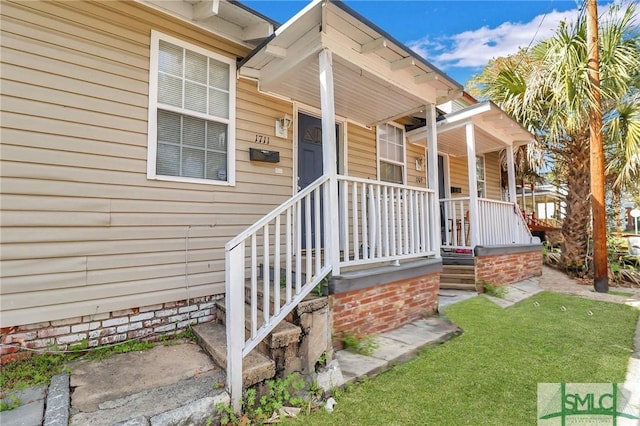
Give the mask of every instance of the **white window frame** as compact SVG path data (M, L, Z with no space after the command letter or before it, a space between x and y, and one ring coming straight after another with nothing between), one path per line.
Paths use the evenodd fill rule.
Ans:
M487 194L486 173L487 169L486 168L486 159L484 155L476 155L476 174L477 188L482 184L482 190L480 194L478 194L478 198L486 198ZM478 168L477 165L479 160L483 161L482 162L484 175L480 177L477 172ZM478 191L478 188L475 189Z
M236 86L236 67L235 58L230 58L202 48L174 37L152 30L151 35L149 78L148 134L147 159L147 178L153 180L172 181L227 186L235 186L235 168ZM161 40L200 54L229 65L229 118L216 117L214 121L227 124L227 181L166 175L160 175L156 173L157 140L157 120L158 100L159 44ZM212 116L192 111L185 114L184 109L162 105L163 110L207 120L211 120Z
M404 127L392 122L380 124L376 127L376 139L377 171L377 179L382 182L381 175L381 168L380 166L381 162L385 162L391 164L400 166L402 169L402 185L406 185L407 178L406 155L407 144L406 141L406 135ZM403 160L400 162L382 157L380 154L380 137L379 126L387 125L401 130L402 134L403 149L402 150Z

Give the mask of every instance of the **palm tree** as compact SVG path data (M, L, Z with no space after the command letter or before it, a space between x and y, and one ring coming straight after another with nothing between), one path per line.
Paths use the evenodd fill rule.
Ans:
M564 267L578 271L585 271L587 266L590 218L589 121L589 109L593 102L587 70L587 48L585 15L581 15L575 23L562 23L551 38L541 42L528 51L522 51L511 57L493 61L475 81L481 93L495 102L535 134L537 142L532 148L544 151L538 158L550 158L556 175L564 178L567 185L567 213L562 230L564 238L561 261ZM639 163L640 106L633 95L638 93L640 62L640 38L637 25L633 21L635 6L629 3L623 11L613 4L606 18L600 21L601 91L605 122L609 171L617 170L621 182L638 175ZM615 167L616 158L621 161Z

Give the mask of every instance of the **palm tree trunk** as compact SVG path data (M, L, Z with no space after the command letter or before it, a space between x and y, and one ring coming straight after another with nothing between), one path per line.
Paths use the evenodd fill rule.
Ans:
M587 272L588 268L586 262L588 247L588 235L590 220L590 178L588 141L581 140L568 145L568 155L571 159L571 165L567 170L567 183L568 189L566 199L567 206L566 213L562 228L563 242L560 263L565 270L581 275Z

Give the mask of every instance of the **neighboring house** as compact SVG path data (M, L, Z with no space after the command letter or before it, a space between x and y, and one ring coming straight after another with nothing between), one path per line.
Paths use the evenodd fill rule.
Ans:
M490 102L477 103L455 82L393 38L340 2L313 1L282 27L236 2L221 1L66 2L6 1L2 3L2 295L2 344L20 343L33 348L87 342L90 346L175 332L190 324L215 320L212 301L227 294L228 324L242 324L245 280L286 300L258 324L254 309L251 339L229 342L232 363L248 351L328 274L334 332L365 334L383 331L436 311L443 250L450 254L475 252L476 279L505 284L541 273L541 249L533 242L515 202L514 146L532 141L531 135ZM509 166L509 200L502 201L499 152L505 149ZM3 360L18 356L15 347L2 346Z

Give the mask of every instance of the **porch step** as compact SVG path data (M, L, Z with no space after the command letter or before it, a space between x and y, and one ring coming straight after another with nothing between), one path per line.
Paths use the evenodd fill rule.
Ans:
M219 323L205 323L192 327L198 342L203 349L221 367L226 368L227 362L227 353L226 330L224 325ZM275 362L259 352L256 348L249 353L243 360L243 386L248 387L274 377L275 375Z
M451 265L443 265L443 269L440 278L440 289L450 289L463 290L476 291L475 278L475 267L472 265L466 265L455 264Z
M291 344L299 342L301 332L301 328L285 320L279 323L267 337L263 342L271 349L285 347ZM226 315L226 306L224 300L219 300L215 302L218 313L220 324L225 325ZM245 305L245 338L250 337L250 326L251 328L250 317L251 314L249 305ZM262 311L258 309L258 319L262 318Z

